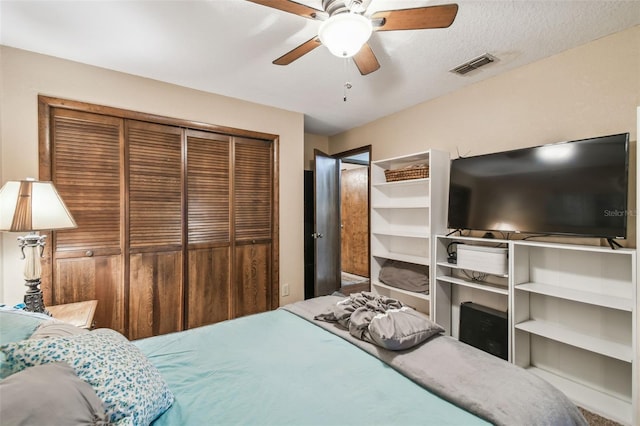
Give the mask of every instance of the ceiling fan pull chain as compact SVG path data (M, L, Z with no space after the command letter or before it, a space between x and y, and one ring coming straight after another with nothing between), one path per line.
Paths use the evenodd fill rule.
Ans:
M352 84L349 80L349 75L348 66L349 58L345 58L343 63L344 65L344 71L346 79L344 80L346 80L343 87L344 94L343 97L343 101L346 102L347 100L347 90L352 88Z

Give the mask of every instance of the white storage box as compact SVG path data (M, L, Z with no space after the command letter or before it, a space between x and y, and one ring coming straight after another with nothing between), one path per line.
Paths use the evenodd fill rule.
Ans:
M491 247L463 244L457 244L457 264L460 268L497 275L508 275L508 248Z

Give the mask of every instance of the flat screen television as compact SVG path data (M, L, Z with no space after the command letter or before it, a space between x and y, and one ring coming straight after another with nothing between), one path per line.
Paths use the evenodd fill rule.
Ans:
M511 232L533 234L552 234L623 239L627 236L628 154L629 133L619 134L469 157L458 158L451 161L448 212L448 225L449 229Z

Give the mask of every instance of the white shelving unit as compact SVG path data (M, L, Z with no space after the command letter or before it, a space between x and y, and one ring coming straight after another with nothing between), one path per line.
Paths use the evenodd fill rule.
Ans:
M473 274L481 271L469 270L448 262L448 248L455 251L455 244L467 244L494 247L499 246L506 246L509 242L505 240L454 236L435 236L435 249L436 263L432 276L434 291L432 302L432 318L439 324L444 327L447 333L455 338L459 338L459 328L460 306L462 302L471 301L501 311L508 311L510 293L509 288L509 274L495 275L487 274L482 281L473 279ZM511 347L511 333L508 332L508 346ZM507 320L511 325L511 315Z
M424 313L430 313L430 295L403 290L383 284L378 279L380 271L386 260L394 260L427 266L431 266L431 243L434 233L443 232L446 227L446 207L449 166L449 153L440 151L431 150L410 155L375 161L371 165L371 280L372 290L378 293L396 298ZM384 170L393 170L417 164L427 164L429 168L429 178L387 182L384 174Z
M551 382L582 407L624 424L637 424L635 414L638 397L637 385L632 378L637 374L636 309L636 251L627 249L612 250L607 247L601 247L514 241L511 249L512 289L512 304L514 335L514 362Z
M458 337L459 305L468 300L503 311L508 311L510 361L549 381L570 397L577 405L626 425L637 425L640 394L637 382L638 372L637 309L638 303L636 250L554 243L447 236L436 236L435 241L436 266L435 271L432 317L454 337ZM509 266L507 275L488 275L485 281L468 280L459 266L447 262L447 248L454 243L508 247Z

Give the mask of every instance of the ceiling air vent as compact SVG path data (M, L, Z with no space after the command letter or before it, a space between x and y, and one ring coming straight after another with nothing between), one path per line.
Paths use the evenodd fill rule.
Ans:
M464 75L468 73L481 67L491 63L497 60L497 58L487 53L483 55L473 59L450 70L452 72L460 75Z

